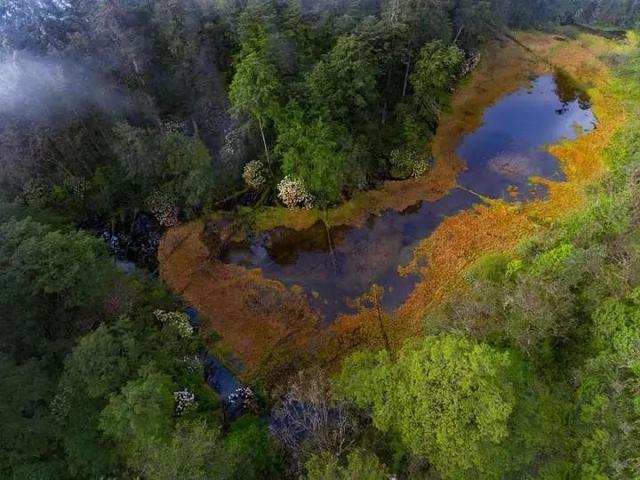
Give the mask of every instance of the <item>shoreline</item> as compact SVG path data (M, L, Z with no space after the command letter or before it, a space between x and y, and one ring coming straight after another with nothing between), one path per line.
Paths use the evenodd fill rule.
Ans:
M382 342L373 312L365 311L340 317L327 328L322 328L318 318L295 288L288 289L279 281L265 278L260 271L211 261L201 236L206 218L173 228L163 237L159 254L162 277L208 319L207 327L221 334L225 344L248 368L250 376L277 377L294 365L319 364L329 366L354 348L381 348ZM387 315L392 345L397 346L405 339L420 333L424 312L458 287L464 271L480 256L497 251L509 251L550 222L557 221L581 208L586 201L585 187L598 179L605 169L600 157L603 149L617 128L615 99L606 94L608 70L589 47L603 47L602 40L581 36L591 43L583 46L580 40L559 41L556 35L529 32L516 34L518 39L579 79L595 68L602 83L589 90L599 122L599 129L574 141L552 146L548 150L561 160L567 178L566 182L544 181L549 190L548 198L525 204L507 204L497 200L445 219L430 236L422 240L415 250L414 259L404 270L422 277L407 300L398 310ZM503 96L524 85L532 75L548 72L548 68L517 45L504 42L492 46L501 52L487 57L454 94L450 110L444 115L433 142L433 150L437 159L431 172L421 179L387 182L380 190L364 192L345 204L329 211L330 223L356 225L377 212L392 209L401 210L420 201L444 195L457 185L456 178L463 165L454 153L463 136L481 126L484 111ZM292 228L304 228L317 220L312 211L287 213L284 224ZM272 225L283 220L282 215L276 214L269 219ZM257 216L275 213L268 208ZM256 222L264 228L268 222ZM567 48L577 51L567 55Z

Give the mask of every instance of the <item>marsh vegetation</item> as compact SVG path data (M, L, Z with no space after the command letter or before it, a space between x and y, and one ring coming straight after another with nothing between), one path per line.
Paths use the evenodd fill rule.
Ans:
M14 480L75 479L367 479L638 478L640 450L638 426L640 314L639 172L640 44L634 26L640 14L637 3L624 0L346 1L0 0L0 454L0 477Z

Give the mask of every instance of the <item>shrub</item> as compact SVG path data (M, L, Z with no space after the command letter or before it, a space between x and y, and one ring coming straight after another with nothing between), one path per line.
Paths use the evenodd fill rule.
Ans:
M313 207L314 198L307 190L304 183L301 179L293 178L289 176L285 176L278 185L278 197L287 208L296 208L298 207L308 209Z

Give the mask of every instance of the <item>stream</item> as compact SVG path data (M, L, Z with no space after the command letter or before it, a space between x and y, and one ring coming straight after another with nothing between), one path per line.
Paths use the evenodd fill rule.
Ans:
M466 168L457 178L459 186L435 202L422 201L400 212L391 210L370 217L363 226L334 226L330 228L331 246L324 223L319 222L303 231L279 228L230 245L224 261L252 268L260 268L266 277L278 280L290 287L297 286L302 288L311 306L318 310L327 323L341 314L353 312L355 308L351 300L367 292L373 283L384 287L383 307L388 310L396 309L408 298L419 278L415 275L400 276L397 268L411 261L416 244L430 235L446 217L468 209L483 201L482 197L513 202L525 202L545 197L547 193L543 185L530 182L536 176L558 181L565 179L560 162L544 148L565 138L573 139L595 128L596 122L588 96L561 73L537 76L528 86L506 95L484 113L482 126L462 138L456 153L466 162Z

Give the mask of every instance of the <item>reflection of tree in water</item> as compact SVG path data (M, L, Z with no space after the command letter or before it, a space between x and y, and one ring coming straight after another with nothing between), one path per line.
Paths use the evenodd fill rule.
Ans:
M576 80L567 73L560 69L556 69L554 77L556 85L555 91L562 104L561 108L556 110L557 114L562 114L568 111L569 104L577 100L581 110L588 110L591 106L591 99L587 92L582 88L580 86Z
M330 253L331 249L342 242L345 236L352 228L347 226L334 226L330 227L330 237L327 233L327 229L325 225L322 221L318 221L312 226L306 229L296 231L288 228L278 228L270 232L268 240L265 245L267 252L272 260L281 265L286 265L295 264L300 254L308 252L325 252Z

